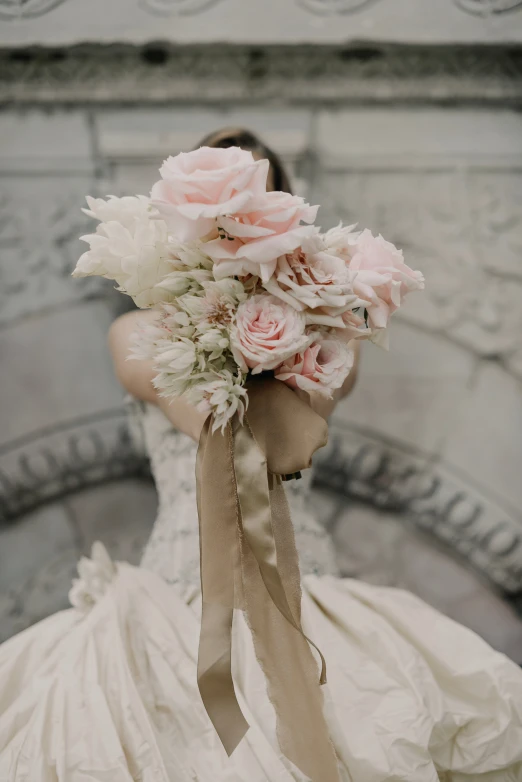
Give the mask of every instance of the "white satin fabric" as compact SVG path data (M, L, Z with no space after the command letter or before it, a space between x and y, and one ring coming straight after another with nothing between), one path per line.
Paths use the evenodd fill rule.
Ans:
M57 613L0 646L0 781L5 782L195 782L289 782L304 779L279 753L274 734L274 719L247 629L240 615L236 617L234 671L240 702L252 728L231 758L227 758L203 709L196 686L196 661L199 626L197 599L188 604L156 574L120 563L109 580L102 551L96 551L99 561L90 571L91 585L80 582L75 594L81 607ZM492 650L473 633L450 621L408 593L330 577L306 576L304 583L304 613L307 631L319 642L328 662L329 683L325 688L325 708L343 779L355 782L420 782L480 780L511 782L522 779L522 673L510 660Z
M142 567L112 563L100 543L94 546L93 559L80 562L80 578L70 591L74 607L48 618L0 646L0 782L304 782L304 778L278 751L274 728L275 719L242 615L236 615L234 629L234 676L240 704L252 728L229 760L202 706L196 683L196 662L199 627L193 451L154 414L144 423L160 496L160 515ZM316 641L327 659L329 683L324 688L326 714L343 782L516 782L522 781L522 671L504 656L491 650L477 635L446 618L407 592L319 574L330 564L330 550L325 535L306 514L306 503L295 496L291 503L305 574L303 581L303 622L306 633Z

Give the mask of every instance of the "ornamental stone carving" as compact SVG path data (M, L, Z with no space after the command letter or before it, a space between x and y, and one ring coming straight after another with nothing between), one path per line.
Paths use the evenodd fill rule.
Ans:
M501 14L522 9L522 0L455 0L456 5L464 11L476 15L484 15Z
M219 4L222 0L140 0L140 6L151 13L163 16L188 16L197 14Z
M57 7L63 4L67 0L0 0L0 19L7 20L19 20L28 19L42 16Z
M358 104L390 104L418 102L469 103L522 106L522 58L520 49L494 46L448 46L438 50L430 47L373 45L369 46L277 45L266 48L241 45L190 45L179 47L161 43L151 43L144 46L117 45L76 47L58 50L32 49L0 52L0 105L72 105L124 103L131 106L176 101L223 106L242 101L259 103L276 100L291 104L351 102Z
M89 186L84 180L74 188L63 182L64 193L59 191L59 184L51 180L42 192L21 189L17 192L7 188L0 189L0 249L2 260L0 275L0 324L19 318L29 313L95 296L108 288L104 280L88 278L85 285L78 286L70 276L76 260L85 248L77 238L92 227L91 221L82 214L80 209L84 202L84 192Z
M383 0L298 0L298 4L305 9L313 13L322 15L341 14L347 14L362 11L372 5Z
M348 223L358 220L361 225L373 227L403 249L414 266L421 268L429 282L421 303L413 301L399 317L435 332L444 333L452 340L485 357L501 359L518 375L521 354L520 337L522 330L522 271L519 260L522 243L522 220L517 212L517 200L510 197L522 188L522 178L500 172L476 172L467 176L443 171L390 171L391 157L389 165L373 171L356 170L322 173L313 197L322 204L322 213L330 226L341 219Z

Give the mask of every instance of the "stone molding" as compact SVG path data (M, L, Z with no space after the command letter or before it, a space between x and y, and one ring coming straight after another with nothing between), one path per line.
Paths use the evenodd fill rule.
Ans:
M27 0L23 3L14 3L10 0L0 0L0 20L11 21L20 21L20 19L29 19L43 16L63 4L67 0Z
M200 14L221 3L224 0L141 0L140 7L154 15L167 16L190 16Z
M347 425L337 424L333 429L327 447L319 452L315 461L317 485L357 502L366 504L383 512L390 512L435 538L468 562L508 594L520 594L522 590L522 537L520 519L493 502L475 486L444 466L428 464L421 453L412 453L398 443L391 443L377 433Z
M504 14L519 10L522 6L521 0L454 0L455 4L462 10L474 15L485 16L489 15Z
M108 14L105 0L5 0L0 0L0 18L5 24L0 27L0 42L5 46L48 45L70 45L81 42L110 43L114 41L140 43L162 39L181 44L241 42L255 45L312 43L325 44L365 41L390 41L404 43L499 43L522 39L521 16L521 0L389 0L255 0L111 0Z
M91 486L133 476L141 476L148 473L146 462L141 454L136 453L127 421L125 408L121 407L67 422L55 424L18 441L4 444L0 447L0 524L13 521L48 502L53 501Z
M297 0L298 5L304 9L314 14L323 15L336 15L351 14L361 12L367 9L378 2L382 2L382 0Z
M140 8L154 15L167 16L187 16L198 15L223 2L223 0L142 0L139 4ZM340 15L357 13L365 11L383 0L296 0L297 6L313 14L322 15ZM9 0L0 0L0 19L8 20L26 20L43 16L64 4L68 0L25 0L22 6ZM522 6L521 0L452 0L453 4L463 11L475 15L484 16L514 12Z
M429 534L456 552L509 595L522 592L522 537L520 521L491 501L476 488L454 474L426 464L424 459L397 444L390 444L375 434L344 425L335 425L328 447L318 454L316 478L318 485L348 499L365 503L379 511L400 514L407 522ZM147 476L148 462L122 407L53 427L41 433L36 432L22 441L2 446L0 457L0 524L12 522L34 509L89 487L131 476Z
M123 45L81 45L59 48L0 49L0 106L65 106L123 104L162 105L169 103L204 104L222 108L230 103L254 104L259 101L281 105L378 104L462 104L518 106L522 103L522 46L482 46L354 45L348 46L310 45L270 46L202 45L176 46L165 43L149 43L143 46Z

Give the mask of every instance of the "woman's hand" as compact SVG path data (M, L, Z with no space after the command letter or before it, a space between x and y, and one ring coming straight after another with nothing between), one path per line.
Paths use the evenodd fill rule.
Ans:
M161 410L175 428L183 432L198 442L207 414L201 413L181 399L168 399L160 396L152 383L156 374L152 361L140 360L128 360L131 347L132 336L141 324L155 319L159 316L154 310L140 310L127 313L114 321L109 331L108 341L113 360L116 375L121 384L133 397L155 405Z

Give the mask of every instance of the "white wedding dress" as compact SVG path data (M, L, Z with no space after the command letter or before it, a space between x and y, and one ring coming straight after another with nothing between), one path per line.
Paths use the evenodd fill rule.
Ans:
M274 715L242 613L236 616L234 674L240 704L251 728L232 756L228 759L204 710L196 684L196 662L199 631L199 559L194 470L196 445L173 429L156 409L147 408L141 417L159 494L159 514L140 568L110 561L102 546L95 546L92 559L80 563L80 578L70 594L74 607L43 620L0 646L0 781L5 782L288 782L305 779L277 749ZM340 779L351 782L522 781L522 670L477 637L406 592L335 577L335 561L327 535L307 512L305 480L288 484L303 576L303 625L326 656L329 682L324 688L325 712L339 761Z

